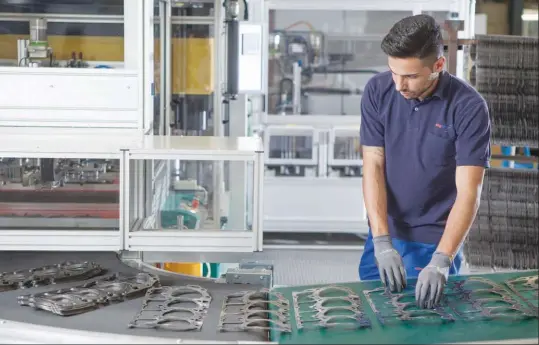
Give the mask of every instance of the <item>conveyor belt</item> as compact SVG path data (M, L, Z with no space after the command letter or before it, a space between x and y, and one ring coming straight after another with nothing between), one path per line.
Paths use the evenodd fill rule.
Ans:
M238 332L230 333L221 333L217 331L217 325L223 299L227 294L243 290L252 290L254 286L220 284L208 281L204 281L179 277L161 277L161 285L173 285L196 284L207 288L213 299L207 316L200 332L178 332L137 329L128 329L127 325L141 308L141 298L101 308L97 310L73 316L63 317L26 307L18 306L17 301L17 296L24 294L45 291L69 286L80 285L80 283L60 284L52 286L4 292L0 293L0 319L33 324L87 331L150 337L159 337L189 339L210 341L214 340L225 341L267 341L262 334ZM57 264L67 260L86 261L93 261L114 272L130 273L138 271L121 263L114 253L74 253L0 252L0 272L4 272L37 267L49 264Z
M54 203L118 203L119 199L119 186L116 184L87 184L82 186L71 184L59 188L47 189L38 189L34 187L24 187L19 184L8 184L0 187L0 202L7 202L11 203L16 202Z
M87 217L105 219L118 219L120 213L119 208L119 204L91 203L32 203L28 202L10 203L4 203L0 202L0 217L41 217L45 218L66 217Z

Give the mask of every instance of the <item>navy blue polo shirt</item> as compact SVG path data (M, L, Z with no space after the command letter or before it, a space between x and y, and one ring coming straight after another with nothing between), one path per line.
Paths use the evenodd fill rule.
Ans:
M446 72L442 72L436 89L431 96L422 101L405 99L395 88L390 70L376 75L367 82L361 101L361 116L360 139L362 145L367 146L383 147L385 151L385 169L387 189L388 224L391 236L406 241L437 244L442 236L448 216L455 201L457 192L455 178L457 166L477 166L488 167L490 158L490 124L488 108L486 102L478 92L464 81L457 78Z

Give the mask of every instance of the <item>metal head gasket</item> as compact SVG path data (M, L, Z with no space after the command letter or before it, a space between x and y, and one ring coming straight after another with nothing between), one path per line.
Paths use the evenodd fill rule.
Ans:
M48 311L58 315L66 316L83 313L100 307L108 304L120 302L143 295L147 290L154 286L159 284L158 278L152 275L145 273L139 273L134 275L115 274L75 287L49 291L41 293L24 295L18 297L18 303L23 306L29 306L34 308Z
M260 331L266 331L275 330L281 332L291 332L289 307L289 301L282 294L271 291L267 289L262 289L255 291L243 291L226 296L222 308L218 328L220 332L237 332Z
M206 315L212 299L207 289L197 285L186 285L184 286L171 286L155 287L148 290L144 299L142 308L139 312L129 324L128 328L146 328L161 329L173 331L198 331L202 328L204 318Z
M409 321L430 322L434 321L449 322L454 321L454 317L443 308L439 306L432 309L419 309L416 304L415 299L415 293L411 292L414 289L411 285L404 292L398 293L392 293L385 287L381 287L371 290L367 290L363 291L365 297L380 323L385 324L392 321Z
M514 319L537 317L537 313L535 313L524 304L515 299L511 292L502 285L485 278L479 277L471 277L466 280L459 281L452 283L452 289L456 298L448 304L459 317L466 320L481 319L499 319L503 318Z
M382 287L364 292L366 299L379 320L383 324L392 320L422 322L449 322L459 320L471 321L478 320L528 318L538 316L526 306L520 302L502 285L481 277L472 277L462 280L452 281L447 284L442 302L433 309L418 309L415 300L415 294L408 290L414 290L413 284L409 284L406 292L394 294Z
M365 315L362 310L362 305L360 297L351 289L347 287L335 285L330 285L324 287L307 289L302 291L292 293L295 312L295 319L298 330L309 328L319 329L324 328L355 329L367 327L371 327L371 322Z
M98 264L93 262L72 262L68 261L60 264L43 266L36 268L11 272L6 272L0 273L0 292L4 291L29 288L73 281L80 281L89 279L104 273L105 269Z
M539 308L538 304L539 296L539 278L538 274L533 276L527 276L505 281L505 283L513 293L514 293L528 305L532 313L537 317L539 313Z

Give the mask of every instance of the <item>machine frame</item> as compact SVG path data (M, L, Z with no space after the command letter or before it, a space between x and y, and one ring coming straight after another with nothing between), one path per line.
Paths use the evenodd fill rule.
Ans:
M27 131L20 129L17 134L0 132L0 156L18 158L74 158L116 159L120 160L119 203L120 214L118 231L100 230L80 230L74 229L53 231L44 228L40 229L24 230L20 229L0 230L0 250L74 251L121 251L194 252L200 254L206 252L253 252L262 250L263 229L261 220L262 206L259 201L262 194L263 150L260 138L256 137L233 138L156 136L148 136L134 132L127 135L122 131L110 132L88 146L88 141L94 137L91 130L70 131L64 134L44 133L45 130L37 131ZM253 162L253 180L252 231L245 228L226 230L216 229L188 230L140 230L140 224L131 223L131 205L144 206L144 176L139 175L133 182L132 174L137 166L134 162L153 159L162 160L186 160L248 162ZM243 214L248 210L244 209L239 214ZM246 207L245 202L238 207ZM244 193L240 197L247 197Z
M74 158L116 159L120 161L120 171L125 170L125 160L122 153L122 149L136 143L137 136L132 132L128 135L123 131L112 131L89 144L87 142L93 138L92 130L72 130L61 134L51 133L45 129L31 130L24 128L5 130L0 130L0 156L18 158ZM28 230L16 229L0 230L0 250L16 250L59 251L68 250L91 251L118 251L124 249L124 238L122 230L125 226L124 219L120 217L118 231L102 230L79 230L75 228L67 230L52 230L44 228ZM119 201L120 215L122 214L125 201L125 186L124 181L120 181L119 190Z

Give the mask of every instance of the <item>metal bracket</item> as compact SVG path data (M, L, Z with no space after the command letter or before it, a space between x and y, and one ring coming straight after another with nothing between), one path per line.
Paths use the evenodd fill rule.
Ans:
M225 275L225 280L227 284L238 284L259 285L265 288L271 288L273 285L273 271L271 270L255 268L244 269L238 268L232 268L228 269Z

